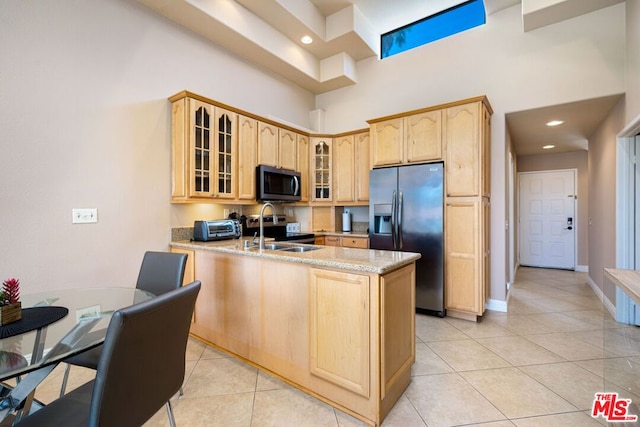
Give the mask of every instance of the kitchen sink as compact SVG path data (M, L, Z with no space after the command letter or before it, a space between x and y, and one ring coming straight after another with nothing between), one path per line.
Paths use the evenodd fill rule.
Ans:
M320 249L320 247L310 246L290 246L292 247L288 247L280 249L279 248L280 251L295 252L304 252L313 251L319 249Z
M270 250L292 252L299 252L299 253L311 251L321 249L320 247L312 246L305 246L291 245L279 243L265 243L265 250ZM247 246L246 249L259 249L258 245Z

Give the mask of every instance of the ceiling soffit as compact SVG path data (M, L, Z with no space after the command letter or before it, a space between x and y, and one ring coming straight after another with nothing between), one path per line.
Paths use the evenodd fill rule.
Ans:
M258 64L315 93L321 93L357 83L356 62L366 58L379 55L378 36L373 27L355 5L348 6L326 17L308 0L219 0L215 1L199 0L137 0L174 21L254 63ZM311 35L315 40L311 47L305 47L299 40L305 34Z

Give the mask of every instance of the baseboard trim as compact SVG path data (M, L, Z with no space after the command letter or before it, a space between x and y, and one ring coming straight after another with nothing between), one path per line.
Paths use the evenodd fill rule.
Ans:
M598 286L591 278L592 277L587 276L587 282L591 288L598 298L602 301L604 306L614 319L616 319L616 308L614 304L605 296L603 292Z
M497 311L502 312L507 312L507 305L508 307L507 301L496 300L494 299L489 299L486 304L486 309L489 310Z
M589 269L588 265L577 265L575 269L576 272L587 272L588 274Z

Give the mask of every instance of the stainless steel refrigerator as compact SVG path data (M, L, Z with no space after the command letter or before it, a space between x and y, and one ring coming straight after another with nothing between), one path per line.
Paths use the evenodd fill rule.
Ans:
M421 253L422 257L416 263L416 309L441 317L445 316L444 299L444 280L443 276L444 262L443 229L443 163L423 164L373 169L370 174L370 194L369 227L370 248Z

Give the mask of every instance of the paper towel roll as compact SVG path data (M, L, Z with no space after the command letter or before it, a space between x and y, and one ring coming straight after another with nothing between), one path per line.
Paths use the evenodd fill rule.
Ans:
M342 231L345 232L350 232L351 230L351 222L350 213L345 211L342 215Z

